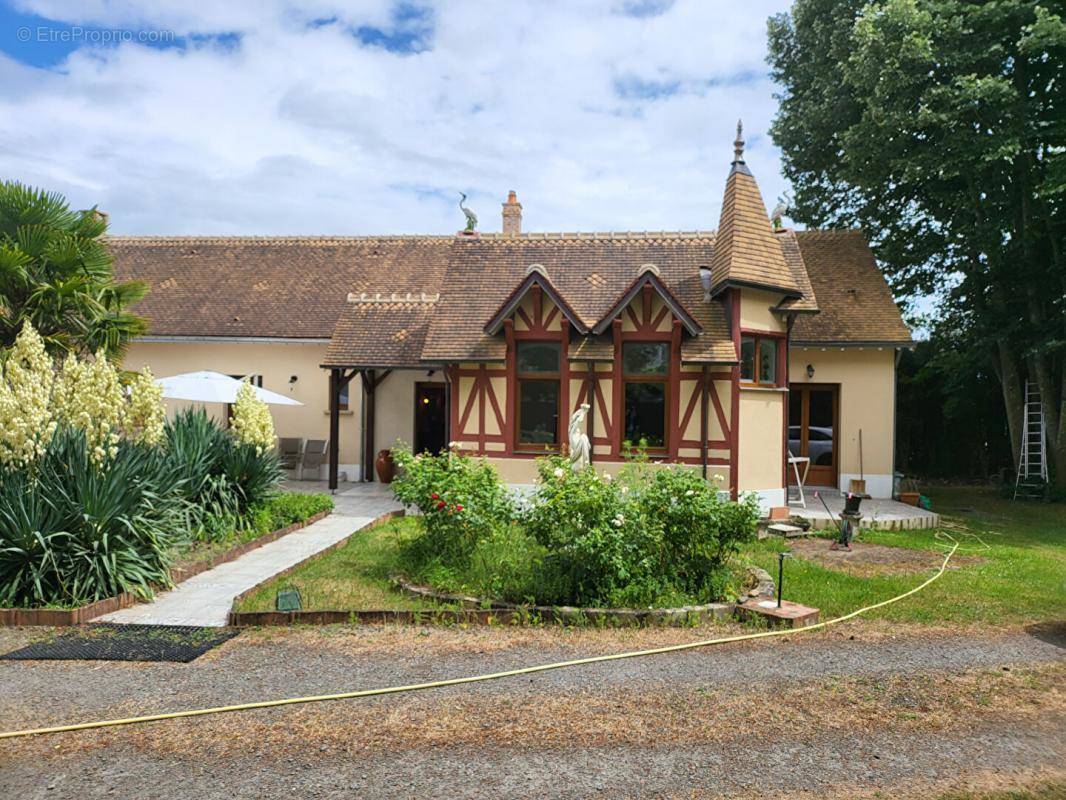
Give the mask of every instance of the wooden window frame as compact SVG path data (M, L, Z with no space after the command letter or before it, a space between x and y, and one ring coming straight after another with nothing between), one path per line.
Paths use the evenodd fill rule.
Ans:
M624 333L618 357L621 361L620 375L621 379L621 408L622 416L618 423L620 450L624 449L626 438L625 424L626 412L626 388L628 383L660 383L664 386L663 401L663 444L658 446L650 446L646 448L647 452L654 455L668 454L670 450L672 421L670 417L670 398L672 389L671 382L670 357L671 338L665 337L650 338L640 337L627 337ZM666 347L668 356L665 373L660 374L628 375L625 370L624 349L628 344L656 344ZM634 447L639 446L635 443L630 444Z
M740 339L741 350L740 355L741 359L738 365L738 382L741 387L769 389L779 389L787 386L787 377L785 373L785 358L787 347L787 334L769 331L742 329ZM773 340L776 346L775 361L775 377L773 382L760 380L759 373L760 355L762 341ZM753 378L743 378L742 348L745 339L754 339L755 353L753 365Z
M563 400L562 383L563 376L562 361L566 356L565 349L558 338L523 338L516 341L513 354L515 385L514 408L514 452L525 454L559 453L562 447L562 404ZM554 382L557 386L556 417L556 434L555 441L551 443L523 442L521 438L522 425L521 418L522 381ZM559 364L555 372L523 372L518 370L518 346L525 343L536 344L554 344L558 346Z

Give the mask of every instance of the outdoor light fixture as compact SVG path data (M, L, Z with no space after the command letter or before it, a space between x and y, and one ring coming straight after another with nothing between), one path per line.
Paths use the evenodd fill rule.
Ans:
M812 364L806 364L806 372L808 379L812 379L815 373L815 370Z
M289 379L289 383L291 384L295 384L298 380L298 376L296 375L291 375Z
M422 403L425 405L429 404L430 401L428 397L423 397L422 399Z

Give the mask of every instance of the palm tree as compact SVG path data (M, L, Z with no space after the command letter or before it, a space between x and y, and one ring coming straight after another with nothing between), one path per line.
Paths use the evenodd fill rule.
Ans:
M62 195L8 181L0 181L0 347L10 347L26 320L34 325L53 354L97 352L101 348L110 356L121 356L131 339L147 330L145 320L124 309L144 296L148 288L142 282L114 282L112 270L112 258L103 238L107 228L107 218L95 208L73 212Z

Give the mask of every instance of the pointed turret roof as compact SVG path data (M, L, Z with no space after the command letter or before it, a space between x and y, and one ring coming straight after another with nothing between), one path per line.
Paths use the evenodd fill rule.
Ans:
M801 290L782 253L781 247L773 232L759 188L743 157L744 145L742 134L742 123L738 122L734 158L726 185L713 260L711 264L711 295L716 294L730 286L743 286L768 289L800 297Z

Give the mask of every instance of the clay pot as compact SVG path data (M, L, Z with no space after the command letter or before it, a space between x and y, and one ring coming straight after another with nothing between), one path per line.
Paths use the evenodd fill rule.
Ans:
M390 449L384 449L379 452L375 461L375 468L379 481L384 484L388 484L392 482L395 476L396 470L396 466Z

